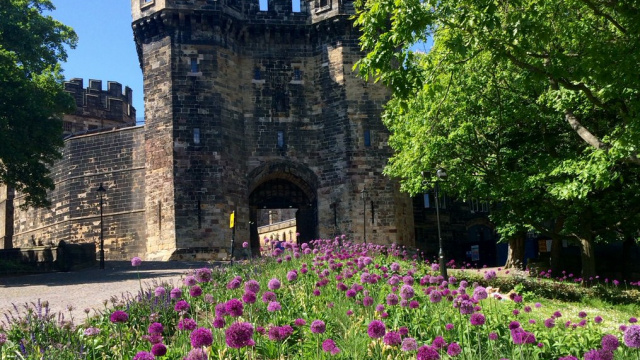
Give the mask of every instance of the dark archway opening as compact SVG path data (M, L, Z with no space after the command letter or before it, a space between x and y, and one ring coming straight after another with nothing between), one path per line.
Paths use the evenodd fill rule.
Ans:
M305 182L301 179L288 174L283 177L271 176L254 188L249 197L250 213L250 242L253 254L260 254L261 239L259 237L258 227L261 225L259 217L261 212L265 210L280 210L297 209L295 212L295 225L299 234L294 241L301 244L317 238L317 204L315 191ZM291 240L290 236L285 240Z

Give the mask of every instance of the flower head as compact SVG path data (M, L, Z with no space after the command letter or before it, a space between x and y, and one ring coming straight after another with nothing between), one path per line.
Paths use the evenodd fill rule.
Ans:
M197 297L201 295L202 295L202 290L200 286L196 285L193 285L189 290L190 296L193 297Z
M455 342L453 342L448 346L447 350L447 354L452 357L457 357L462 351L460 345Z
M185 360L207 360L208 358L206 353L204 349L200 348L195 348L191 350L190 350L188 354L184 359Z
M276 278L272 278L268 283L268 288L271 290L276 290L280 289L281 286L281 282Z
M137 267L141 265L142 263L142 259L139 257L133 257L131 260L131 262L132 266Z
M417 356L417 360L436 360L440 359L440 356L437 350L430 346L426 345L424 345L418 349Z
M223 328L226 324L225 319L222 317L216 317L212 323L213 327L218 329Z
M640 326L638 325L634 325L630 326L625 330L623 339L625 344L629 347L634 348L640 348Z
M246 281L244 285L245 287L245 291L250 291L257 294L260 290L260 284L255 280L251 279L251 280Z
M242 316L243 312L243 303L239 300L234 298L229 300L225 303L225 310L227 314L233 317L237 317Z
M311 323L310 328L311 332L314 333L320 334L325 332L326 330L326 324L321 320L315 320Z
M192 347L196 348L200 348L204 346L210 346L213 342L213 336L211 330L207 328L202 327L193 331L190 335L190 339Z
M170 298L173 299L179 299L182 295L182 290L178 288L175 288L170 291Z
M252 338L254 330L252 324L245 322L238 322L231 325L225 332L225 340L227 345L232 348L240 348L248 346L256 345Z
M174 307L174 310L178 312L185 312L189 310L190 306L188 302L184 300L181 300L177 302Z
M198 282L203 283L210 282L212 278L212 273L211 269L207 268L200 268L195 271L195 278Z
M148 333L152 335L155 334L162 334L163 330L163 326L161 323L155 322L151 324L150 324L148 328Z
M163 356L166 354L167 350L166 346L164 344L160 343L157 343L152 346L151 353L155 356Z
M113 323L123 323L128 321L129 316L126 312L119 310L113 312L110 316L110 321Z
M155 289L154 293L156 297L164 297L166 294L166 290L165 288L160 286Z
M269 312L273 312L281 310L282 308L279 302L275 301L272 301L268 304L267 309Z
M613 351L615 351L619 346L619 341L617 337L613 335L609 334L605 334L602 339L601 341L602 349Z
M178 328L179 330L190 331L194 330L197 326L197 324L194 319L189 318L185 318L180 320L178 324Z
M374 338L379 338L384 336L386 332L386 328L384 323L382 321L378 320L374 320L368 325L368 329L367 332L369 336L370 337L376 339Z
M413 351L417 349L417 343L415 339L409 337L402 340L401 350L406 352L409 351Z
M87 336L92 336L96 335L100 333L100 328L90 327L84 330L84 335ZM6 342L6 335L2 333L0 333L0 346ZM4 335L4 339L3 337Z
M484 315L480 313L473 313L470 318L470 323L475 326L483 325L484 324L486 320Z
M396 332L392 331L388 332L384 335L383 340L384 344L390 346L397 346L401 344L402 340L400 334Z
M154 360L155 358L153 354L145 351L139 351L133 358L133 360Z

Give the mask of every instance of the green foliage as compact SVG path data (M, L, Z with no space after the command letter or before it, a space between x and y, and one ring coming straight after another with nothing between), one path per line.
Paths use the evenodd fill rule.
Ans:
M5 0L0 8L0 77L2 84L0 90L0 181L25 194L25 206L45 206L49 204L46 195L47 190L53 189L54 183L49 177L49 168L60 155L59 150L62 145L62 130L61 115L73 111L74 105L73 100L63 91L60 61L65 61L67 56L65 46L75 47L77 38L73 30L48 16L43 16L42 11L55 9L49 0Z
M384 122L391 132L389 144L396 151L385 170L386 174L401 179L402 189L412 194L420 193L434 184L421 178L421 171L431 171L429 180L434 180L436 167L448 169L449 181L442 184L448 193L465 199L471 196L492 202L492 220L505 238L531 227L551 238L610 241L632 236L640 226L640 161L637 153L640 146L640 69L640 52L635 50L640 40L640 13L637 2L613 3L579 0L527 0L505 3L470 0L406 0L358 0L356 22L362 32L361 43L366 55L356 66L362 78L374 77L392 89L393 95L384 112ZM411 45L432 38L434 45L428 54L412 51Z

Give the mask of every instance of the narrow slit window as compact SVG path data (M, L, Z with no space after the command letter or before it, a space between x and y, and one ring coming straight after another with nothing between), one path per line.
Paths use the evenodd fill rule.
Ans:
M194 128L193 131L193 142L195 145L199 145L201 140L200 137L200 129L198 128Z
M301 10L301 1L299 0L292 0L292 11L295 12L300 12Z
M261 71L259 67L256 67L254 70L254 80L261 80Z
M191 58L191 73L197 73L199 71L198 64L198 60L195 58Z
M279 149L283 149L285 145L284 131L278 131L277 134L277 148Z
M293 79L297 81L302 80L302 73L300 69L301 68L296 67L295 69L294 67L293 78Z
M371 130L368 129L364 131L364 144L366 147L370 147L371 145Z
M260 11L268 11L268 0L259 0Z

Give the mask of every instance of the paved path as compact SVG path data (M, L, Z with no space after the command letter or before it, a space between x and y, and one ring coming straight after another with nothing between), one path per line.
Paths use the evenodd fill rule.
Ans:
M23 312L26 303L48 300L51 313L62 312L68 320L71 314L75 320L76 324L81 322L86 318L85 309L92 309L89 315L93 315L97 312L104 309L103 301L108 300L113 296L120 297L126 293L137 294L140 287L137 270L139 270L141 280L144 288L153 287L162 282L178 285L188 271L211 265L204 262L156 262L146 261L138 268L132 267L130 261L107 261L103 270L96 267L67 272L63 272L27 275L4 277L0 278L0 321L5 321L4 314L10 311L15 312L13 303ZM74 308L69 312L68 306Z

